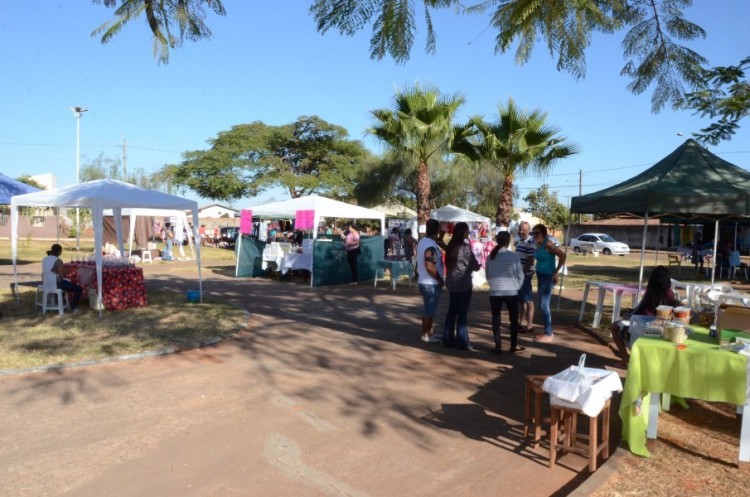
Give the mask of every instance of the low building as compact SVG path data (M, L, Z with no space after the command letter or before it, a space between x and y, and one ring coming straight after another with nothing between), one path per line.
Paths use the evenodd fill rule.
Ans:
M234 218L239 216L240 211L236 209L218 204L213 204L199 208L199 212L198 217L202 219L205 218Z

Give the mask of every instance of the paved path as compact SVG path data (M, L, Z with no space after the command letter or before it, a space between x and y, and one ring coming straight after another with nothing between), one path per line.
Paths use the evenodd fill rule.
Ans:
M520 356L458 351L419 342L419 297L416 289L363 286L314 287L259 279L232 279L217 268L204 271L206 296L236 303L249 311L248 330L215 346L162 357L36 374L0 377L0 496L292 496L428 496L567 495L587 474L585 459L566 454L555 469L548 470L545 446L532 450L522 439L523 379L526 374L552 374L576 362L581 352L586 352L593 367L614 363L609 350L575 328L557 328L555 344L536 345L526 336L520 340L528 349ZM146 267L148 285L179 291L195 287L194 271L187 262ZM473 342L485 351L492 345L486 292L475 293L469 323Z

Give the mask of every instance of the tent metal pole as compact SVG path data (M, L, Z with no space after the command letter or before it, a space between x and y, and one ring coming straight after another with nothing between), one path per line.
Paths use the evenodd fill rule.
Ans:
M564 242L565 244L565 249L566 261L567 263L567 258L569 246L570 234L571 227L572 221L572 214L570 211L571 204L569 200L569 220L566 234ZM557 304L556 311L560 309L561 300L561 296L564 282L565 274L564 270L560 276L560 279Z
M716 262L718 255L717 251L719 231L719 221L720 220L716 219L715 224L715 228L713 248L713 255L711 258L711 285L713 285L715 281L715 276Z
M640 263L639 273L638 288L638 295L640 295L642 288L643 275L644 267L644 261L646 238L647 234L648 220L648 211L646 211L644 217L644 222L642 242L641 248Z
M661 225L657 226L657 246L655 260L655 266L659 265L658 262L660 244L659 239L660 241L661 233Z
M238 276L240 255L242 252L241 245L242 247L242 238L244 237L242 233L240 233L237 239L237 248L236 250L237 254L235 268L235 278L239 277Z

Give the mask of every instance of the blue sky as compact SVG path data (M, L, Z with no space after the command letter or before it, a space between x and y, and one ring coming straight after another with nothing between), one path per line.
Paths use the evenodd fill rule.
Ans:
M369 59L369 30L347 38L335 32L319 35L308 12L309 0L244 1L224 0L227 17L207 17L215 37L173 51L168 65L158 65L153 59L151 38L143 19L130 24L109 44L103 45L89 33L112 16L112 11L87 0L65 1L26 0L22 2L0 2L0 96L0 172L10 175L54 173L60 186L76 183L76 125L70 106L88 107L81 121L81 164L103 153L109 158L121 158L123 135L128 141L128 171L139 167L150 173L166 163L179 163L183 151L207 148L206 141L234 125L258 120L274 125L289 123L302 115L315 115L342 126L376 153L382 150L364 131L372 124L369 110L391 106L394 91L416 82L435 85L444 93L461 93L468 101L459 112L460 120L476 114L495 118L498 103L512 97L521 107L546 109L550 120L580 147L581 153L558 164L547 178L530 177L519 181L522 196L546 181L566 204L567 197L578 194L578 171L583 170L583 193L599 190L635 175L669 153L706 122L688 112L666 109L655 115L650 112L650 92L633 97L619 73L624 64L620 35L597 35L587 54L587 77L577 82L569 74L558 72L543 43L537 46L529 65L515 66L512 54L494 55L494 29L487 29L488 16L459 16L450 11L438 11L433 19L437 35L437 55L424 54L424 30L419 31L411 59L403 65ZM734 64L750 53L746 22L750 15L748 0L697 0L685 16L705 29L709 37L690 46L716 65ZM744 127L732 140L710 149L725 159L750 170L750 121L745 120ZM283 193L273 191L233 203L238 208L253 205L268 197L283 198Z

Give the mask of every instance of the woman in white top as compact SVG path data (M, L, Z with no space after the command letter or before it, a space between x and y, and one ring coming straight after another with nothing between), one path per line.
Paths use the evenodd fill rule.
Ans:
M72 312L77 312L77 307L83 291L82 287L65 278L66 274L66 269L60 257L62 253L62 247L58 244L53 244L47 254L42 260L42 279L44 284L45 279L54 278L56 281L57 288L73 294L73 298L70 303Z

